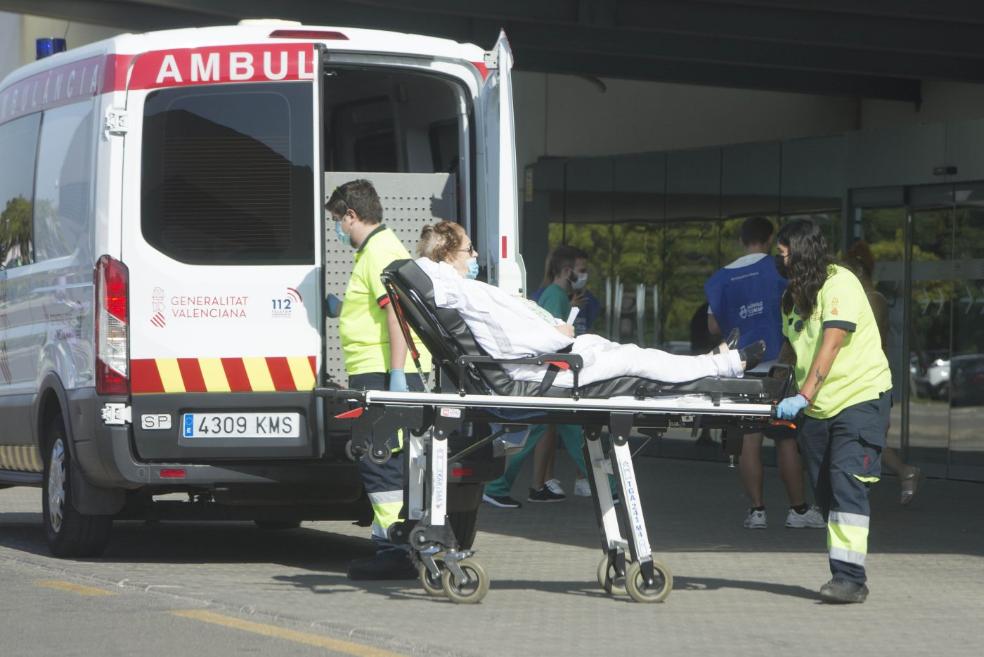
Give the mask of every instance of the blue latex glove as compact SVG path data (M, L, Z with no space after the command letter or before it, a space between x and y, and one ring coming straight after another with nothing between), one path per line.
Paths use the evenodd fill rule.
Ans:
M776 410L777 418L785 420L792 420L809 405L809 401L801 393L791 397L787 397L778 404Z
M342 304L342 300L333 294L328 294L326 298L326 315L331 318L336 318L340 316Z
M408 392L408 387L404 369L392 369L389 373L389 379L388 390L394 392Z

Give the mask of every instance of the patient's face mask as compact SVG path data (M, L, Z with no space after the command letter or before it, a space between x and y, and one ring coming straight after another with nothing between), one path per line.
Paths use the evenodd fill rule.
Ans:
M467 270L464 276L469 279L476 279L479 273L479 266L477 258L473 257L468 260L466 264Z
M571 285L574 290L581 290L585 289L588 281L588 272L581 272L579 273L575 273L571 280Z

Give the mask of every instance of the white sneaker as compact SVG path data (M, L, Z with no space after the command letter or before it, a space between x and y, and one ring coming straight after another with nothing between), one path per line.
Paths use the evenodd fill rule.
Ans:
M574 495L582 497L591 497L591 489L587 478L579 478L575 480L574 491Z
M552 492L557 495L565 495L564 491L559 480L555 478L545 481L545 486Z
M763 529L767 528L767 518L765 510L752 510L750 509L744 521L743 526L748 529Z
M812 506L802 514L797 513L794 509L790 508L788 512L785 524L786 528L825 528L827 524L819 510L816 506Z

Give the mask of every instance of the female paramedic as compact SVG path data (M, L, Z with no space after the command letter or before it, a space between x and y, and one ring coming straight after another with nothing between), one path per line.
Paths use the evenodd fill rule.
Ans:
M418 252L424 255L416 261L434 284L435 303L440 307L457 309L480 346L492 357L504 359L569 350L583 357L584 366L578 379L581 385L627 376L641 377L666 382L686 382L709 376L741 376L745 369L757 365L765 351L765 344L761 341L739 351L728 350L723 344L720 353L692 356L675 355L659 350L612 342L596 335L573 336L573 326L555 317L531 301L511 295L498 288L476 280L478 266L468 237L460 226L451 222L442 222L436 227L424 227ZM534 365L509 365L509 374L515 380L542 381L545 369ZM573 387L573 378L570 372L560 372L552 384L561 387Z
M879 479L881 452L884 446L891 405L891 374L882 348L878 328L862 284L850 270L831 264L823 234L811 220L793 220L777 233L777 267L790 282L781 302L785 360L795 359L795 372L799 393L778 403L777 416L790 420L800 417L798 440L814 489L815 499L827 519L829 558L832 579L820 588L820 598L827 603L861 603L867 598L865 563L869 523L868 487Z

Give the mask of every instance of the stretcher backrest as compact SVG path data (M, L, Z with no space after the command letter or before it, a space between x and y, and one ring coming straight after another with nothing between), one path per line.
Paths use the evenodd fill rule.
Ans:
M466 392L474 394L523 394L514 390L512 384L516 383L499 366L492 364L473 365L466 369L465 381L461 381L457 364L458 358L465 355L478 356L487 355L478 343L457 310L438 307L435 302L432 281L413 259L395 261L385 268L382 277L404 316L432 356L436 365L442 368L442 376L448 377L456 388L463 388Z

